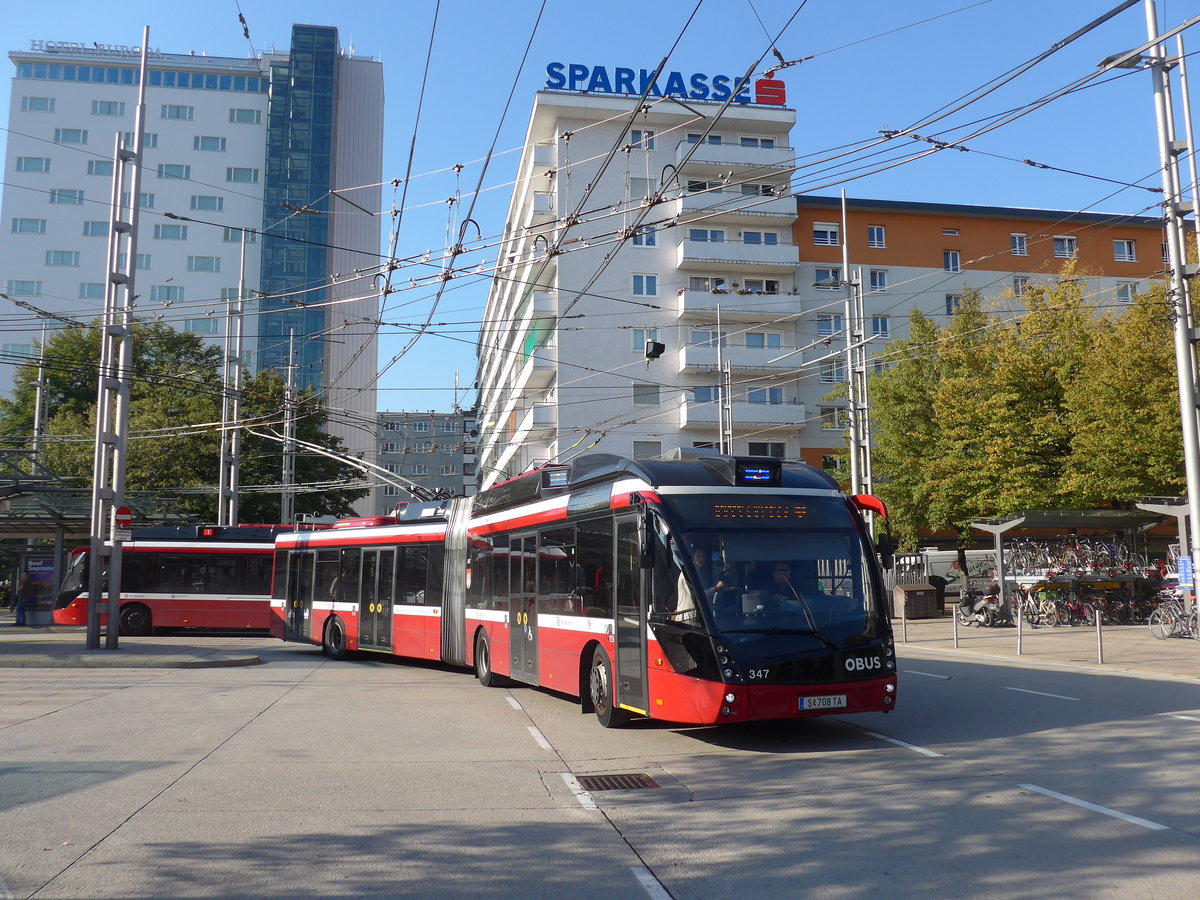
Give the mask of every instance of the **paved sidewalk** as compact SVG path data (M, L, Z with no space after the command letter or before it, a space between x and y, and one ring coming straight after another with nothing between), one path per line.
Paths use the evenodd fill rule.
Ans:
M927 619L892 620L898 646L929 649L967 655L1019 659L1035 663L1045 663L1200 680L1200 642L1187 638L1154 639L1145 625L1110 625L1102 627L1099 640L1095 626L1049 627L1032 627L1026 624L1020 629L1020 652L1018 656L1018 629L1014 627L957 627L958 644L955 648L953 616Z
M257 643L269 636L256 635L254 640L201 635L187 635L164 637L119 637L117 650L104 649L105 637L101 634L99 650L86 650L86 628L77 626L12 626L12 611L4 611L0 616L0 668L195 668L241 666L262 664L262 660L250 645L243 649L237 645Z

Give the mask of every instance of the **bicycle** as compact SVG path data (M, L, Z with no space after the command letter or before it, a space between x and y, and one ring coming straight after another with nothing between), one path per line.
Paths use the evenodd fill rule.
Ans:
M1200 641L1200 632L1195 627L1195 615L1185 612L1181 600L1175 597L1170 597L1162 602L1150 615L1148 625L1149 632L1155 639L1164 640L1174 636L1195 638Z

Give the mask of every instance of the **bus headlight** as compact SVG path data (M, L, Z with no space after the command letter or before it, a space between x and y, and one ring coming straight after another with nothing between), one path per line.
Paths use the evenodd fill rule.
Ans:
M890 683L885 686L885 693L891 694L895 692L896 688L897 687L893 684Z
M735 703L737 699L736 694L730 692L725 695L724 699L726 703L731 704Z

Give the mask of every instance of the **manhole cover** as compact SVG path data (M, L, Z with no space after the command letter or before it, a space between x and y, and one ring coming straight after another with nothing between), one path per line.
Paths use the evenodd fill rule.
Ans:
M577 776L577 780L584 789L590 792L616 790L631 790L653 788L660 788L659 784L647 774L630 774L584 775Z

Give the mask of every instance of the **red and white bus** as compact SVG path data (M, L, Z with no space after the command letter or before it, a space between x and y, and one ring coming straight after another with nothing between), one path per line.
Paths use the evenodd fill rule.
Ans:
M275 535L292 530L286 526L162 526L134 529L133 539L122 543L122 581L120 601L120 633L130 635L149 635L156 629L193 628L232 630L267 630L270 626L270 584ZM89 548L74 551L56 601L52 620L59 625L87 625L88 617ZM102 601L107 604L107 583ZM107 615L102 613L100 622L105 623Z
M609 728L637 715L684 723L711 724L893 709L897 686L893 638L877 552L859 510L886 511L873 496L846 497L820 469L773 459L716 456L684 461L634 461L606 454L592 454L510 480L471 498L409 504L396 518L348 520L324 532L283 534L277 539L271 632L284 640L317 643L334 659L363 650L470 667L487 687L507 678L575 696Z

